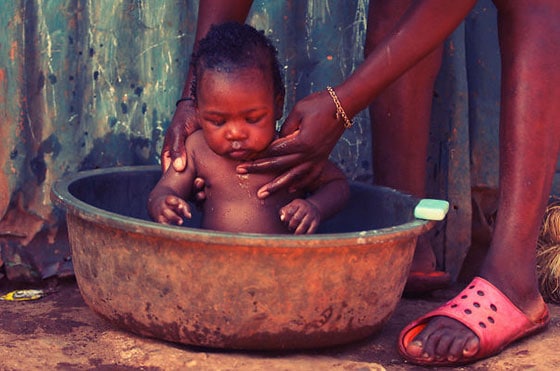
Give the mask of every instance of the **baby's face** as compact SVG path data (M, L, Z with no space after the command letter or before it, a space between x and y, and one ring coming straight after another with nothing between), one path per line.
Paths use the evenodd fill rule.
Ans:
M272 79L257 68L248 68L229 72L220 72L212 70L205 70L197 83L197 100L199 117L206 141L211 149L218 154L236 160L249 160L268 147L275 135L275 124L278 103L274 95Z

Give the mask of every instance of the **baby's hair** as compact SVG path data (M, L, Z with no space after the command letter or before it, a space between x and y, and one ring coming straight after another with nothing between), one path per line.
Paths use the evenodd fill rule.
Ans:
M217 25L212 25L206 36L199 41L198 49L192 56L192 62L194 74L191 94L196 98L196 88L197 78L206 69L212 69L218 71L230 72L244 68L257 68L272 76L275 96L279 95L283 96L285 91L276 49L264 33L248 25L235 22L227 22Z

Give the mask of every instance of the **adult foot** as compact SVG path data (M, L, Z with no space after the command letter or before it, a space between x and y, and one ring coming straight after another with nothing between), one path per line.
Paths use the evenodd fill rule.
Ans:
M449 286L451 281L451 277L447 272L435 271L411 271L408 276L403 293L404 297L415 297L424 295L432 292L436 290L443 289Z
M415 296L422 295L440 289L448 287L451 281L450 275L445 272L436 270L436 259L430 241L431 235L429 233L419 236L410 271L404 290L404 296Z
M479 277L473 280L459 295L447 303L410 324L401 333L399 337L399 350L405 359L413 363L425 365L458 365L472 362L498 353L514 341L544 328L549 322L548 310L542 298L533 303L529 312L523 312L516 306L499 290L489 282Z

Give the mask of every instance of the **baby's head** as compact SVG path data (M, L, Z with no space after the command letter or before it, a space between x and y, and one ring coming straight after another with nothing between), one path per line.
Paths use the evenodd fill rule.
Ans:
M257 68L267 75L272 81L275 95L284 96L285 90L279 63L277 57L277 51L271 42L263 33L248 25L235 22L229 22L217 25L213 25L205 37L199 43L197 52L193 53L192 62L195 76L192 88L193 95L197 97L197 87L199 79L205 70L235 73L236 70L247 68Z
M195 99L201 126L209 146L218 154L241 160L249 159L266 148L274 138L276 121L281 118L284 99L284 86L275 48L264 34L250 26L233 22L212 26L206 37L200 40L198 48L192 59L194 75L192 92Z

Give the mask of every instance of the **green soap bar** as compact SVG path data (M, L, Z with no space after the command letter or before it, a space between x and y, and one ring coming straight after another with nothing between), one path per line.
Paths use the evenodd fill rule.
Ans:
M449 202L444 200L432 199L422 199L415 208L414 213L415 218L429 220L434 220L439 221L444 219L449 209Z

